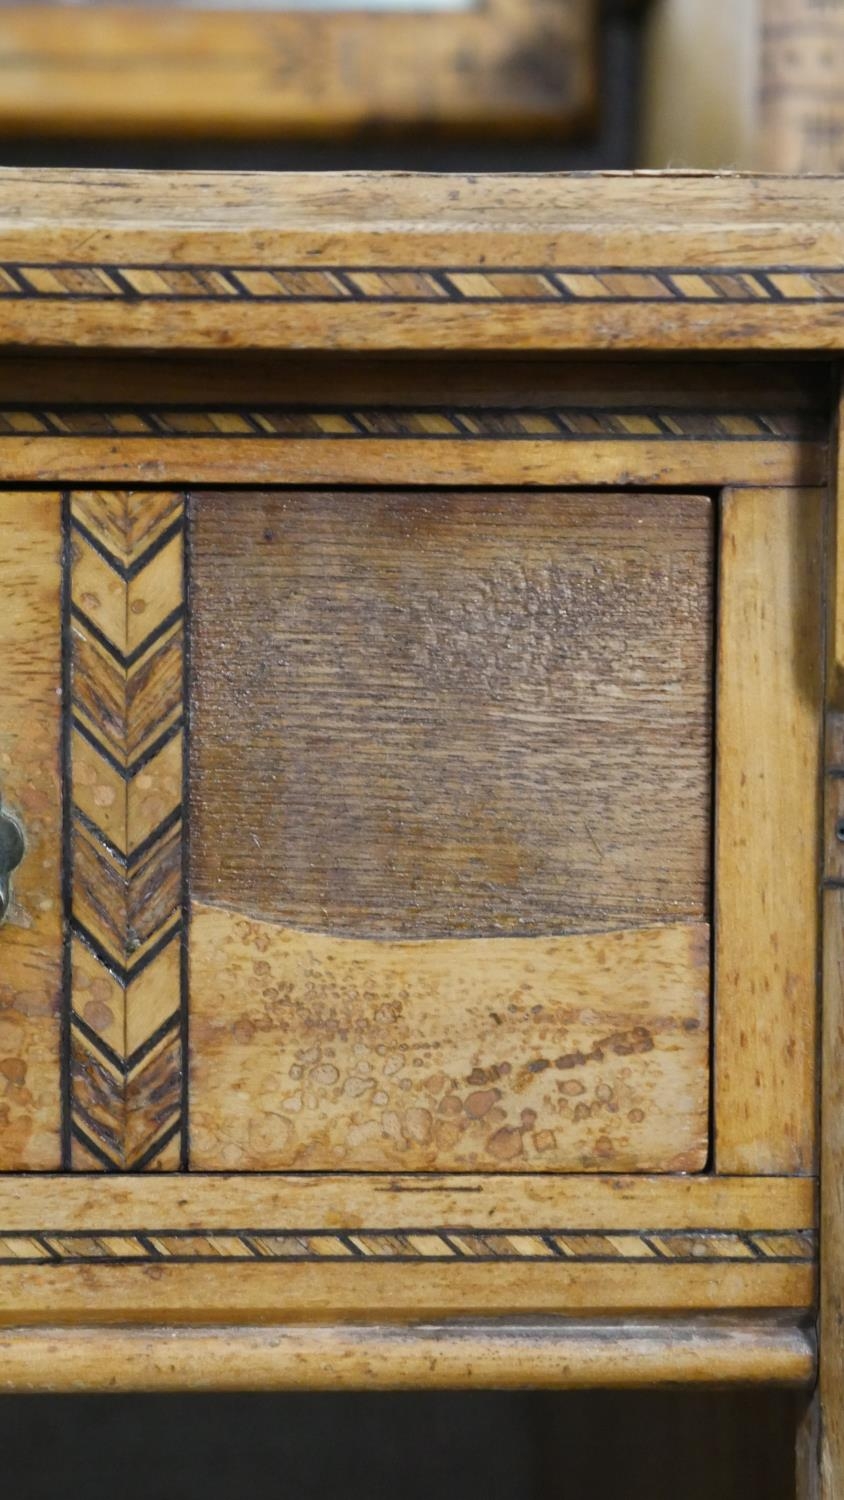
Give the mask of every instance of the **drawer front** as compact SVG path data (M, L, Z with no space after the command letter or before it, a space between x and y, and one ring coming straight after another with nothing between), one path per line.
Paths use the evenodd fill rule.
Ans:
M84 490L24 501L44 537L28 532L7 629L19 659L20 733L9 742L3 795L28 839L4 938L7 971L7 1113L0 1130L2 1169L384 1172L683 1172L703 1169L708 1154L713 570L711 501L697 496L557 492L281 491L164 493ZM13 547L22 497L3 497L0 517Z
M696 1170L707 1150L709 969L708 886L712 560L710 502L696 497L317 492L201 495L190 505L192 715L191 719L190 1160L200 1169Z

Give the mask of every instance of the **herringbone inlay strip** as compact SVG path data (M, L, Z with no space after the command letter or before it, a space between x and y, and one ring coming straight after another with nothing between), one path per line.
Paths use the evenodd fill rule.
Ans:
M71 495L66 516L69 542L67 777L70 884L70 1008L68 1034L69 1166L80 1169L136 1170L144 1167L175 1168L181 1162L183 1053L183 873L182 810L185 757L184 696L184 502L174 493L81 492Z

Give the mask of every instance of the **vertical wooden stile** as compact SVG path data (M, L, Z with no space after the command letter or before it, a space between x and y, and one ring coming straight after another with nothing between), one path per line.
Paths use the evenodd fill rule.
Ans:
M839 397L838 432L832 475L832 513L828 552L827 659L824 826L825 830L821 1052L821 1201L820 1210L821 1256L819 1341L819 1383L814 1405L807 1415L799 1448L801 1500L839 1500L844 1493L844 1256L844 819L844 532L842 501L844 465L841 442L841 406Z
M813 1174L816 1163L816 1093L819 839L818 806L822 776L823 625L821 603L825 491L775 488L726 490L722 505L716 737L714 1162L718 1173Z

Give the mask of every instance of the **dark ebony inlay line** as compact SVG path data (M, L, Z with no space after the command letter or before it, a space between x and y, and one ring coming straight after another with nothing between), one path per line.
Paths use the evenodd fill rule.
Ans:
M92 548L124 582L132 582L182 530L182 519L178 518L164 529L141 555L132 562L127 568L84 523L74 516L73 521L73 529L81 535Z
M126 968L109 953L78 918L74 916L71 923L73 935L86 945L101 964L124 989L146 969L181 931L181 913L178 918L135 965Z
M66 492L61 497L61 736L62 824L61 891L63 921L62 944L62 980L60 1017L61 1163L65 1172L71 1168L72 1111L73 1095L71 1046L72 974L73 840L72 813L72 763L71 746L73 681L71 616L72 552L70 495Z
M184 609L181 605L172 610L144 639L129 655L122 653L77 603L72 608L73 617L84 626L98 643L114 660L121 669L128 670L138 662L154 644L170 630L182 617Z

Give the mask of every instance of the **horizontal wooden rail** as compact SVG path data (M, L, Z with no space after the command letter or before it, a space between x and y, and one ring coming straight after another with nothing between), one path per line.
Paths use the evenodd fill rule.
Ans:
M183 1328L78 1327L7 1329L0 1334L0 1392L343 1389L630 1388L681 1384L810 1386L816 1369L814 1333L797 1323L760 1317L728 1320L720 1317L696 1319L442 1323L404 1326L307 1325Z

